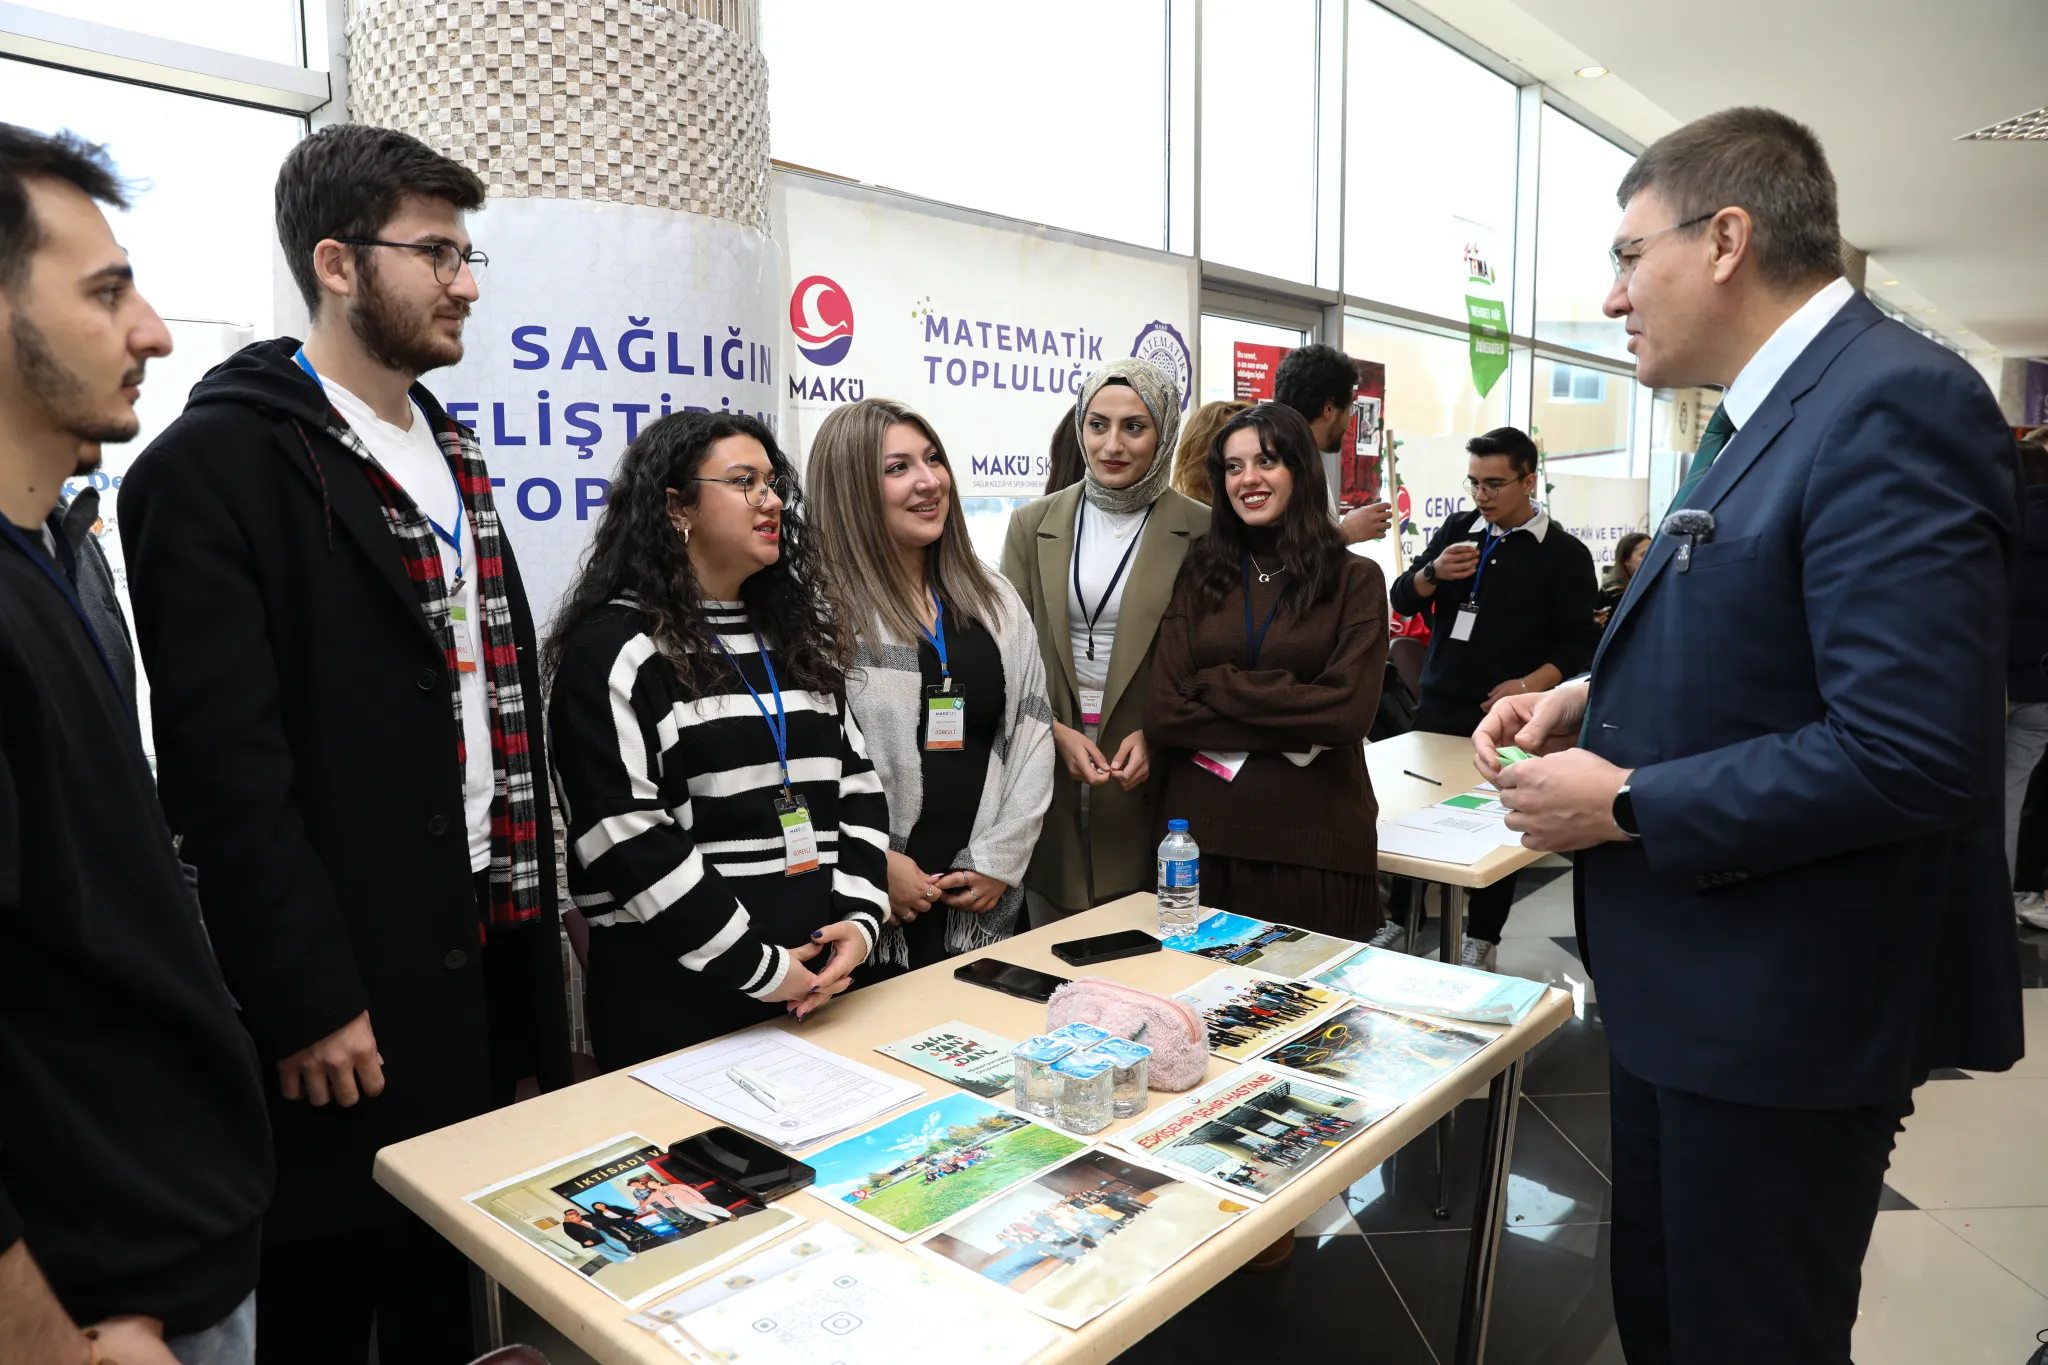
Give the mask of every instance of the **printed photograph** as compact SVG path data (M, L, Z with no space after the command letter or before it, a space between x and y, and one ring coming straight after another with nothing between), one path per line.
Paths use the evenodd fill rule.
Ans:
M1493 1040L1491 1036L1430 1019L1389 1012L1357 1004L1302 1035L1263 1054L1264 1062L1319 1077L1397 1105L1422 1093Z
M1240 1062L1353 1003L1347 995L1310 982L1282 980L1242 968L1226 966L1173 997L1191 1007L1204 1019L1210 1051L1227 1060Z
M1129 1295L1245 1212L1249 1206L1207 1186L1180 1180L1099 1148L1031 1179L928 1238L920 1247L1022 1297L1031 1308L1063 1326L1077 1328Z
M734 1186L676 1163L658 1146L631 1133L471 1195L467 1201L529 1243L631 1308L805 1221L800 1215L777 1206L764 1206Z
M1125 1131L1116 1140L1118 1144L1170 1170L1189 1173L1263 1201L1316 1165L1343 1143L1390 1113L1394 1107L1313 1085L1300 1078L1248 1067L1233 1073L1163 1113L1158 1119Z
M964 1092L912 1109L873 1129L804 1158L818 1173L809 1193L830 1200L900 1240L927 1230L1011 1186L1069 1158L1088 1144Z
M1166 940L1166 947L1284 978L1309 977L1338 958L1357 952L1358 943L1219 911L1207 915L1190 934Z

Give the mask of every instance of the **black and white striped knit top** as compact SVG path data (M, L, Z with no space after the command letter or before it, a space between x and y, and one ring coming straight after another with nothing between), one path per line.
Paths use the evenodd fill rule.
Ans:
M861 927L871 951L887 910L888 807L856 722L841 697L783 688L791 788L805 800L817 836L819 869L785 876L782 832L774 806L782 791L773 732L744 686L697 696L656 649L643 614L630 602L612 602L586 616L565 642L549 705L550 747L568 835L570 893L596 933L625 922L646 925L657 949L715 981L761 999L777 988L789 969L788 951L825 924L848 919ZM773 713L773 694L745 609L741 603L707 603L707 621Z

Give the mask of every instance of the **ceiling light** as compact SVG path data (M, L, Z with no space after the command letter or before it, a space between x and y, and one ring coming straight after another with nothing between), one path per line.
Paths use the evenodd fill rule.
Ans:
M1882 287L1891 287L1896 286L1901 282L1895 278L1882 281Z
M1938 312L1938 307L1932 306L1926 306L1923 311L1931 313Z
M1956 140L2048 140L2048 107L2043 107L2002 121L1959 136Z
M1602 77L1608 74L1608 68L1598 65L1589 65L1577 69L1575 73L1578 77L1590 79Z

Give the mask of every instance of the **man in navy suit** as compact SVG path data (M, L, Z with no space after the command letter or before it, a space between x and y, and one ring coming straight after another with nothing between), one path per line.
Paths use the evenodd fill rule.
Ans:
M1473 739L1530 847L1574 851L1586 960L1596 979L1612 1057L1613 1283L1616 1322L1629 1362L1847 1365L1866 1250L1893 1141L1917 1087L1935 1067L2007 1068L2023 1051L2017 952L2002 845L2001 757L2008 569L2019 527L2015 449L1993 397L1964 360L1882 315L1841 277L1834 179L1810 130L1768 109L1734 109L1698 120L1654 144L1624 177L1608 315L1625 319L1643 384L1726 388L1675 504L1694 525L1660 533L1610 622L1588 680L1499 702ZM1510 742L1542 756L1501 769L1496 749Z

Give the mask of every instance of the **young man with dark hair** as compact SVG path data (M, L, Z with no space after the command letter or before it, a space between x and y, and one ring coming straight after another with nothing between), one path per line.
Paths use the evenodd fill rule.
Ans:
M1342 439L1352 419L1352 406L1358 387L1357 363L1334 346L1318 343L1295 348L1286 355L1275 373L1275 401L1298 412L1309 424L1323 458L1332 498L1341 486L1340 466ZM1381 500L1343 513L1339 522L1347 545L1382 538L1392 524L1392 505Z
M125 207L127 193L101 148L0 123L0 954L9 982L0 1010L0 1362L248 1363L252 1358L260 1225L272 1173L257 1059L220 977L157 799L122 680L80 596L74 546L49 524L65 479L96 468L101 443L131 440L146 361L171 351L168 330L136 288L130 266L96 202Z
M257 342L195 386L186 412L137 462L120 495L140 644L151 679L163 802L198 872L229 984L275 1080L267 1089L279 1160L279 1188L266 1231L259 1337L266 1362L362 1362L373 1322L384 1365L468 1358L467 1289L461 1256L372 1183L376 1149L508 1102L519 1078L568 1079L551 827L538 782L545 770L533 622L473 434L451 421L418 376L461 359L463 324L479 292L466 214L483 206L485 186L468 170L401 132L344 124L311 135L287 157L276 185L277 230L314 320L308 339Z
M1590 552L1535 504L1540 465L1534 442L1519 429L1504 426L1469 440L1466 488L1476 507L1449 517L1408 572L1394 580L1389 594L1395 612L1424 615L1432 633L1422 676L1416 730L1469 737L1501 697L1540 692L1587 669L1600 639L1597 578ZM1492 971L1517 880L1511 875L1471 894L1462 961ZM1373 940L1382 947L1399 943L1402 930L1392 924Z

